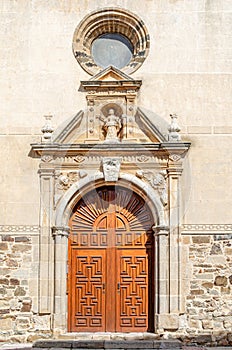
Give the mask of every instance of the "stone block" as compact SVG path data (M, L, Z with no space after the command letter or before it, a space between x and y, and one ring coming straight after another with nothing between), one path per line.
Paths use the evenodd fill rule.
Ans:
M30 319L26 317L17 317L15 325L17 331L24 331L29 329L30 327Z
M211 241L211 237L209 236L204 235L204 236L202 235L200 236L192 236L192 242L195 244L203 244L210 243Z
M221 255L222 253L221 245L219 244L215 244L217 243L213 244L210 252L211 255Z
M153 341L151 340L142 340L144 341L139 340L135 341L137 340L131 341L133 340L116 341L110 340L112 341L105 341L104 348L107 349L144 349L148 348L149 349L153 349Z
M227 277L223 276L216 276L214 283L216 286L223 286L223 287L227 286L228 281Z
M204 290L200 289L194 289L192 290L191 291L191 295L201 295L205 293Z
M32 349L45 349L58 348L71 349L73 346L73 342L70 340L63 341L59 340L38 340L33 344Z
M25 296L26 294L26 293L25 289L21 287L17 287L14 293L15 296Z
M7 318L3 319L5 318L1 319L0 317L0 328L1 332L9 330L12 330L13 323L11 318Z
M202 283L202 287L206 288L206 289L210 288L209 289L213 288L214 284L211 282L204 282L206 283Z
M214 328L214 324L212 320L202 320L202 327L205 329L213 329Z
M5 243L0 243L0 252L2 250L3 251L7 251L8 249L8 244L4 242Z
M36 331L49 331L50 329L50 315L38 316L34 315L32 319L33 326Z
M156 322L159 329L161 328L165 330L175 330L179 328L179 316L180 315L172 313L174 314L157 314L156 317Z

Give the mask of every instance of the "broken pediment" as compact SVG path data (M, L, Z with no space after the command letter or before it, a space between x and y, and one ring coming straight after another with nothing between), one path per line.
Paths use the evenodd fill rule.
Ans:
M152 143L167 142L168 128L168 123L157 115L151 112L148 117L146 110L139 108L136 109L134 121L129 121L127 124L127 116L123 115L121 107L111 103L112 104L102 106L102 116L98 116L94 131L95 139L95 143ZM59 127L54 132L52 136L52 143L70 144L93 143L92 137L88 140L88 130L86 130L86 126L88 112L80 111L72 118L67 120ZM129 137L133 131L133 138ZM126 131L130 134L127 136ZM129 128L129 130L124 130Z
M170 125L162 118L150 111L144 109L137 106L137 94L142 82L141 80L135 80L118 69L111 66L103 70L87 81L81 81L81 91L86 93L87 105L85 111L80 111L72 118L64 122L58 129L54 131L51 125L51 121L49 115L43 128L42 147L33 145L36 150L48 148L57 149L63 149L66 153L73 154L76 149L98 149L107 152L112 152L117 150L119 157L124 151L136 152L137 148L150 147L163 152L165 148L170 147L171 142L181 141L178 133L180 130L176 122L176 116L172 115L172 124Z

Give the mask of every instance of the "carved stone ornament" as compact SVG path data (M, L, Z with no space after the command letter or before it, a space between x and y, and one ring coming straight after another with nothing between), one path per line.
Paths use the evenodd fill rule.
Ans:
M46 154L42 155L41 160L42 161L48 163L46 162L51 162L53 160L53 156L49 155L44 155Z
M45 120L45 124L42 128L41 130L43 134L42 139L41 141L45 143L50 143L51 141L52 136L54 129L51 122L52 118L51 114L46 116L44 116Z
M106 182L115 181L113 182L118 181L119 172L122 159L119 157L110 158L106 157L108 158L103 158L102 163L103 167L103 171L105 179Z
M169 156L169 159L172 161L176 162L180 160L181 158L181 156L177 154L173 154Z
M79 155L73 158L75 162L80 163L84 162L86 159L86 157L81 155Z
M58 173L56 174L57 184L57 188L61 190L66 190L72 186L72 184L73 184L82 178L83 178L88 175L86 174L88 173L83 170L80 170L76 171L71 171L67 173Z
M168 198L167 191L166 174L166 170L162 170L159 172L155 174L153 172L149 171L138 170L136 174L136 176L148 182L158 193L160 197L160 199L163 205L166 206L167 204Z
M122 126L120 117L116 116L115 113L114 109L110 108L112 109L109 109L108 116L103 118L100 117L100 121L101 119L104 123L103 128L105 130L106 134L105 143L118 143L119 141L118 134Z
M175 114L170 114L171 120L170 127L169 125L168 132L169 130L168 140L173 142L180 141L181 139L181 137L179 133L181 129L180 128L177 122L177 115Z
M148 161L149 159L149 157L145 155L142 155L138 157L137 158L138 161L143 163Z

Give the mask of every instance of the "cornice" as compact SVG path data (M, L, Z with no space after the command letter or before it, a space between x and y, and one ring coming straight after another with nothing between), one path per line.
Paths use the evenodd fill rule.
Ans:
M35 157L41 156L45 154L48 155L74 155L80 152L84 153L91 152L91 154L96 154L101 155L113 153L116 155L117 153L121 155L124 154L132 154L140 152L150 152L162 155L179 154L183 154L189 149L191 144L188 142L177 142L175 143L165 142L163 143L147 143L142 144L132 143L108 144L104 143L100 144L60 144L56 143L44 144L31 144L32 149Z

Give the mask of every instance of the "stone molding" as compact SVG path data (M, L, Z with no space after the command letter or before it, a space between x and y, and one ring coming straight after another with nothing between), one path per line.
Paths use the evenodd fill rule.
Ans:
M67 226L57 227L59 226L56 226L52 227L52 233L53 237L59 236L63 236L67 237L69 236L70 228Z
M39 234L40 230L40 227L36 225L0 225L0 234L11 233L18 234L22 233Z
M214 234L218 233L225 234L232 233L232 224L183 224L181 227L181 231L183 235L188 234Z
M82 68L91 75L95 75L103 68L97 65L92 56L91 47L93 40L103 34L114 33L116 28L117 33L126 37L131 43L133 47L133 57L127 65L121 69L125 73L130 74L137 70L142 64L148 55L150 44L150 40L147 28L142 20L135 14L121 8L110 7L92 12L85 17L79 24L74 32L73 43L73 52L76 59Z

